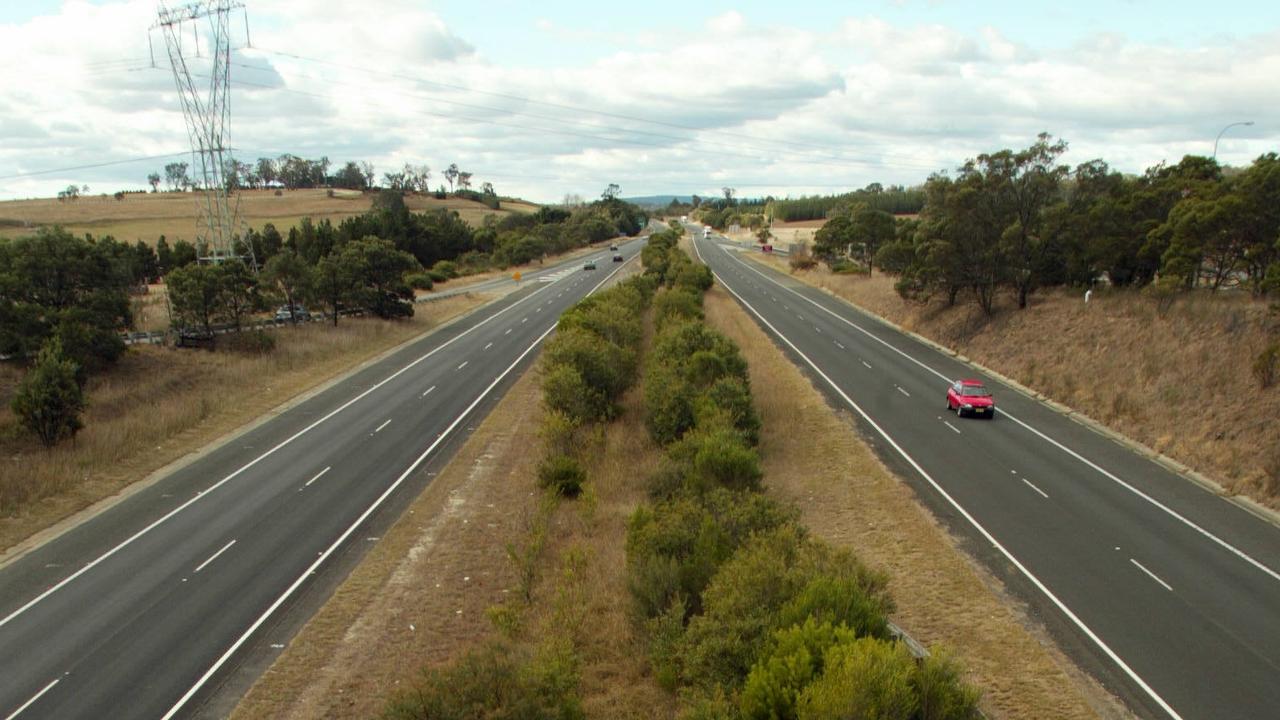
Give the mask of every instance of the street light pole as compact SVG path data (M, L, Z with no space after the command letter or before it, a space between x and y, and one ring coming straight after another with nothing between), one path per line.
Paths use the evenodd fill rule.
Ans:
M1225 132L1232 127L1239 126L1251 126L1255 123L1252 121L1243 121L1229 124L1220 131L1215 139L1212 159L1216 160L1216 156L1218 148L1218 143Z

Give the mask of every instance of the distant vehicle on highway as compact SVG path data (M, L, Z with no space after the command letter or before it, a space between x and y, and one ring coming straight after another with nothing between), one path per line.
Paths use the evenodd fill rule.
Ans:
M283 305L278 308L275 314L275 322L288 322L292 321L299 322L305 322L311 320L311 315L303 306L295 304L292 308L288 305Z
M592 260L588 260L584 263L583 268L584 271L592 271L596 270L596 263L594 259Z
M178 330L175 342L176 347L191 347L213 349L215 344L215 337L213 333L203 328L182 328Z
M960 418L968 414L981 417L994 418L995 412L995 401L989 390L979 380L966 379L955 381L949 388L947 392L947 406L948 412L954 410Z
M623 262L625 257L620 253L615 253L612 258L613 262Z
M618 251L618 247L617 244L611 244L609 249L612 251Z

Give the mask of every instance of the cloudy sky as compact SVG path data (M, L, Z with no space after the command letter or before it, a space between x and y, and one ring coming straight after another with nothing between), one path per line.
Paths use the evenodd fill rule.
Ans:
M874 182L912 184L981 152L1028 145L1043 130L1070 142L1070 164L1101 157L1125 172L1212 151L1214 138L1229 122L1255 122L1230 128L1219 146L1219 160L1239 165L1276 148L1280 125L1280 3L1120 0L1026 1L874 0L831 2L518 2L503 0L244 0L247 12L234 14L230 144L242 160L283 154L371 161L380 173L410 162L439 170L454 162L503 193L552 202L571 192L593 198L609 183L621 184L624 195L716 193L727 184L743 195L833 193ZM145 187L145 178L189 146L160 32L148 32L156 17L156 0L4 0L0 13L0 198L50 196L73 182L101 192ZM208 59L193 58L190 69L203 83Z

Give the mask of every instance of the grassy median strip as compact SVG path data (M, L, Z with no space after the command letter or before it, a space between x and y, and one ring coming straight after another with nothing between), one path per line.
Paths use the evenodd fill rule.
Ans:
M535 473L540 494L526 532L502 545L516 581L505 601L487 610L495 629L445 663L428 667L416 681L393 695L383 715L393 718L506 717L533 718L582 718L589 708L634 706L635 681L621 687L609 680L620 672L634 677L634 653L626 652L629 639L618 632L627 625L609 610L618 607L616 582L611 583L597 553L609 543L593 542L607 525L598 518L599 488L587 480L600 469L601 450L608 442L609 426L624 413L623 400L636 377L644 328L643 318L653 293L653 280L637 276L580 301L562 315L556 336L546 344L540 366L544 412L541 424L543 452Z

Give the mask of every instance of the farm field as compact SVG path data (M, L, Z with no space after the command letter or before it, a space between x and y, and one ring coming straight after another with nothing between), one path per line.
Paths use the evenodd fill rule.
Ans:
M75 234L113 235L117 240L132 243L140 240L153 246L162 234L171 242L177 239L193 240L196 226L197 194L178 192L125 194L120 201L111 195L88 195L72 201L61 201L50 198L6 201L0 202L0 237L14 237L29 234L42 226L61 225ZM336 224L347 218L370 210L375 194L335 189L331 198L327 189L288 190L246 190L240 194L241 212L249 227L259 229L270 221L283 233L307 216L317 222L327 219ZM521 201L503 201L497 212L475 201L458 198L437 199L431 196L412 194L405 197L410 210L419 212L443 208L457 211L466 222L477 228L486 215L533 212L538 206Z

